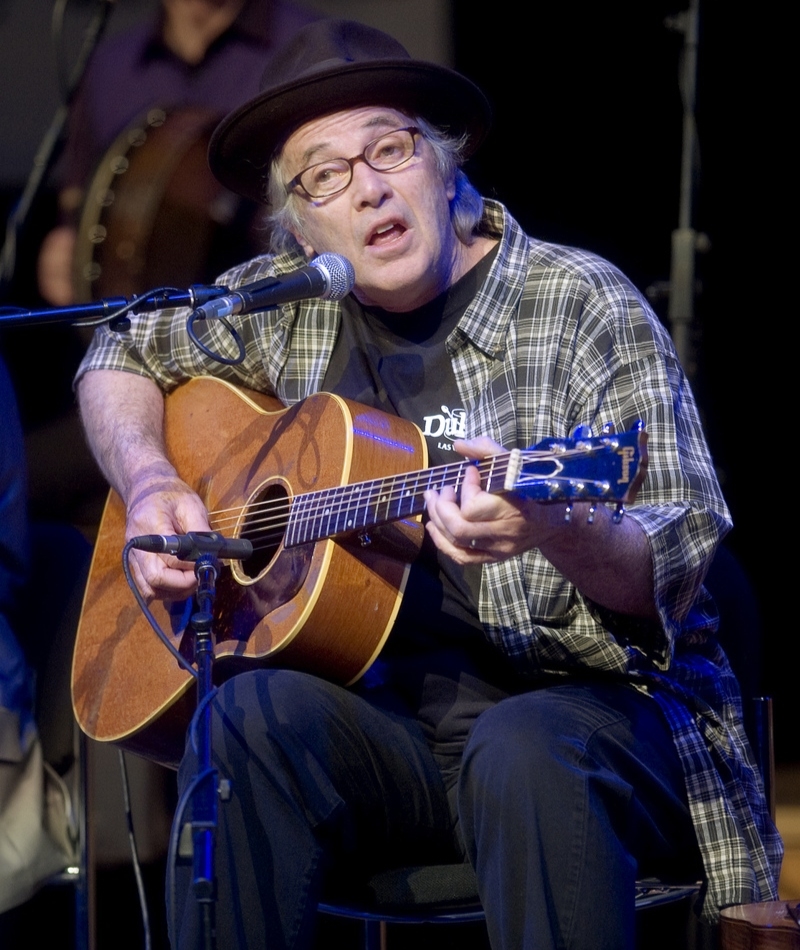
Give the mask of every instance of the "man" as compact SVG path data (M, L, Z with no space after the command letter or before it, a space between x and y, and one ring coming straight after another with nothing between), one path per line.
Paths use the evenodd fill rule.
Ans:
M355 267L355 290L342 303L309 301L245 318L236 325L247 351L240 365L218 365L187 341L182 314L137 318L129 335L100 333L80 372L79 393L89 437L106 474L127 504L129 536L208 529L207 511L165 457L161 432L164 390L204 372L277 395L288 405L325 389L411 419L425 431L432 464L450 461L453 450L474 459L611 420L624 429L643 418L650 434L650 469L637 501L619 525L605 507L576 503L568 520L563 506L485 493L472 466L457 498L449 487L427 493L426 544L414 565L388 645L370 673L349 690L297 671L247 671L226 683L213 701L214 764L233 784L217 836L219 941L222 946L309 946L318 897L337 875L398 862L469 858L476 870L493 948L629 947L633 939L633 884L636 874L705 874L707 914L724 904L773 896L779 848L743 738L733 678L713 636L715 613L700 585L716 545L730 526L691 397L667 336L635 290L604 260L527 238L502 206L481 200L458 167L486 135L490 110L479 89L450 70L412 60L392 38L356 24L330 20L309 27L270 68L259 95L224 120L211 140L210 165L222 182L248 198L269 194L280 250L225 274L226 286L290 270L321 251L344 253ZM185 596L195 583L188 565L144 554L134 562L138 583L150 597ZM179 945L192 946L197 936L197 909L181 897ZM204 329L203 343L213 352L235 355L224 328ZM185 785L194 758L190 751L180 774Z

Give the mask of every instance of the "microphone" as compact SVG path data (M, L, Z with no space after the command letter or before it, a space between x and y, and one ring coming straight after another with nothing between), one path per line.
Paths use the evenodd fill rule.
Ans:
M196 319L220 318L272 308L282 304L310 298L320 298L328 300L339 300L344 298L354 286L355 278L353 266L345 257L330 252L318 256L308 265L286 274L268 278L247 285L203 304L194 311Z
M253 554L253 546L250 541L240 538L227 538L216 532L191 532L184 535L173 535L169 536L153 534L135 537L129 542L131 547L147 552L171 554L184 561L196 560L205 555L211 555L221 559L244 560Z
M262 279L232 291L225 286L195 284L187 290L161 288L139 297L109 297L87 303L40 310L25 310L15 307L0 307L0 325L56 322L94 319L104 321L118 316L123 311L149 312L167 307L192 307L194 319L220 317L266 309L297 300L317 297L334 300L343 299L355 285L353 265L343 256L329 253L320 255L308 265L288 274Z

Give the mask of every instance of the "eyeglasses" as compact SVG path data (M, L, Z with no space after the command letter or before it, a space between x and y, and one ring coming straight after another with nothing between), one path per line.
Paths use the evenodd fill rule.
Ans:
M357 162L362 161L375 171L386 171L394 169L409 161L416 153L416 137L421 131L415 127L408 127L387 133L371 141L361 154L350 159L340 158L333 159L307 167L286 184L287 193L299 187L311 198L327 198L345 190L350 184L353 174L353 167Z

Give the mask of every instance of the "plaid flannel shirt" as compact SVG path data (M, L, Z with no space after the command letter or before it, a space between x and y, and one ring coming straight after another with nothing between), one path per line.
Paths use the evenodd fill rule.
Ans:
M730 528L729 514L718 485L693 398L668 335L639 293L615 267L589 253L537 241L526 236L503 207L487 200L482 228L501 243L487 279L446 343L469 423L468 435L488 434L507 447L525 447L548 437L567 437L580 424L598 429L609 420L623 431L641 419L649 432L647 477L626 516L637 520L650 542L660 623L633 623L588 601L536 550L483 568L479 612L487 635L527 676L593 674L625 678L653 697L668 719L684 769L688 799L706 871L704 913L709 917L728 904L774 899L782 851L744 735L738 687L714 635L718 616L701 583L719 540ZM288 406L320 389L339 328L339 304L314 299L235 320L247 354L239 366L224 366L205 355L187 338L185 311L135 316L129 333L99 330L78 374L97 367L150 375L166 391L192 376L213 375L243 386L275 394ZM297 254L264 255L227 272L218 281L230 288L305 264ZM210 350L233 358L237 350L223 324L211 322L196 331Z

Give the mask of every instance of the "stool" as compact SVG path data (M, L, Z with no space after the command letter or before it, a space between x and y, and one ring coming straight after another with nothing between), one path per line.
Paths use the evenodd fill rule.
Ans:
M387 870L371 876L362 886L354 890L346 885L346 893L326 895L318 909L323 914L361 920L363 924L361 950L387 950L386 924L445 924L468 923L485 919L478 896L476 876L470 863L405 867ZM699 883L667 884L651 878L636 882L635 897L637 911L694 899L699 890Z

